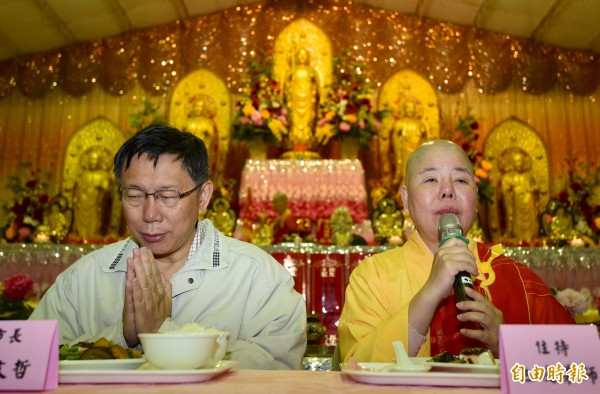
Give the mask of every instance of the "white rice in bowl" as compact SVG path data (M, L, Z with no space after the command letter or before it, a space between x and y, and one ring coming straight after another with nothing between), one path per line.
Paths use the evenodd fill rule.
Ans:
M215 328L208 328L201 325L197 323L187 323L177 330L168 332L169 333L176 333L174 334L181 333L214 333L219 334L223 332Z

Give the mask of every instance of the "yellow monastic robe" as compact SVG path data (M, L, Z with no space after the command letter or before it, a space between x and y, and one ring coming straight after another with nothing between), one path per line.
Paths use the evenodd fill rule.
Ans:
M409 303L424 284L429 276L433 261L433 255L415 232L405 245L367 258L353 271L346 291L345 302L338 328L339 336L339 344L342 358L345 362L349 356L354 356L358 361L391 362L396 356L391 342L398 340L402 341L406 347L408 343L408 315ZM420 351L420 356L425 356L430 346L423 345Z
M405 245L366 259L352 272L338 329L341 356L344 361L353 356L360 362L391 362L396 356L391 342L399 340L408 346L408 311L410 302L427 280L433 263L433 255L415 232ZM480 286L481 280L474 281L475 289L490 299L503 313L506 324L522 324L573 323L565 308L560 305L540 278L525 266L504 256L498 256L491 264L495 273L495 282L485 289ZM462 347L475 341L462 336L458 331L460 323L455 318L457 312L452 295L441 302L434 315L432 323L435 328L436 351L450 350L455 354L456 347ZM479 249L486 262L490 250L470 239L469 248L476 258L477 264L481 264ZM417 356L426 357L431 355L429 339L422 344Z

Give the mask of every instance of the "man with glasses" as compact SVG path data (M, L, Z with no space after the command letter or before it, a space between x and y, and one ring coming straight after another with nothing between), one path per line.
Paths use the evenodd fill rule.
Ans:
M239 368L266 369L300 369L306 345L306 314L304 300L293 288L293 277L268 254L257 247L225 236L215 228L209 220L198 220L198 215L205 213L213 191L213 185L209 178L209 165L206 147L199 138L166 125L151 125L135 135L120 148L114 158L114 174L119 186L125 219L132 236L86 255L62 273L44 296L30 319L53 319L59 321L60 343L89 342L104 337L118 344L134 347L139 345L138 334L175 330L187 323L193 322L231 333L230 358L239 361Z

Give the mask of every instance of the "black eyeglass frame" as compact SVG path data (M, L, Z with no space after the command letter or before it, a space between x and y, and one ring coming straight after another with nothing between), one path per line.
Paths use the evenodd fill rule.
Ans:
M178 193L179 197L178 201L190 195L201 187L204 184L200 183L192 189L188 191L182 193L175 189L162 190L158 190L152 193L148 193L143 190L135 188L127 188L123 189L120 187L118 191L119 195L123 198L123 192L129 189L138 191L145 194L144 201L145 202L149 196L153 196L155 201L155 202L159 203L158 194L161 192L170 191L174 191Z

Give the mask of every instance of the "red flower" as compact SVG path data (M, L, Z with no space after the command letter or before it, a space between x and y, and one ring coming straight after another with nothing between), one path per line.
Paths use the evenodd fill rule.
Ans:
M479 129L479 123L476 121L472 122L469 126L469 127L471 130L475 130Z
M466 141L462 143L461 146L465 152L470 152L472 148L470 143Z
M9 299L15 301L24 300L27 294L32 290L33 286L33 282L30 276L26 274L18 274L9 278L4 281L4 295Z
M42 204L50 203L51 199L49 195L45 194L41 194L43 195L38 195L38 202Z
M27 182L26 182L25 186L30 189L34 189L38 187L39 185L39 181L37 180L31 180Z
M566 191L564 190L560 192L557 197L558 201L565 203L568 203L569 201L569 193Z
M360 101L361 102L361 106L365 107L370 110L371 108L371 103L370 99L366 98L362 98Z
M580 205L580 209L582 214L587 217L587 216L591 216L591 215L594 211L594 207L591 206L587 201L583 201Z
M17 203L15 203L11 208L11 212L12 212L17 215L21 215L22 216L26 210L27 206L28 205Z
M359 110L359 109L354 102L348 102L346 106L346 110L347 114L357 114Z
M583 185L581 182L577 181L573 181L569 184L569 188L575 192L581 191L583 189Z

